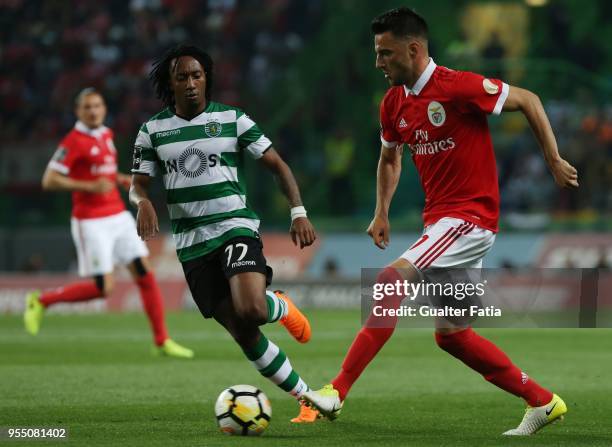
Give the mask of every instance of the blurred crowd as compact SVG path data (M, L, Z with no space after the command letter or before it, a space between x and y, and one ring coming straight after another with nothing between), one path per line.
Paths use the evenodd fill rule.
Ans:
M73 124L72 107L66 107L78 90L86 86L94 86L105 92L109 107L109 123L119 136L132 137L139 124L161 108L147 80L152 61L174 44L188 42L198 45L209 51L216 62L216 84L214 95L216 100L239 105L249 90L266 92L274 78L281 75L290 56L299 50L313 29L320 13L320 2L316 0L291 1L287 0L246 1L230 0L112 0L96 2L73 0L40 1L24 0L5 0L0 3L0 54L2 59L0 75L0 138L3 143L56 139Z
M153 60L175 43L190 42L210 51L216 65L213 99L245 108L260 124L274 121L272 140L295 169L299 182L307 186L308 206L320 216L369 216L373 205L377 147L377 105L384 90L382 78L373 68L371 42L361 23L359 28L324 27L332 9L323 0L110 0L95 2L75 0L0 0L0 161L6 161L0 185L5 196L0 198L0 207L25 213L52 203L36 199L38 182L51 149L74 122L72 99L81 88L92 85L105 93L109 108L108 124L115 130L124 168L129 161L131 144L139 124L161 109L147 78ZM563 98L556 94L543 98L559 142L560 151L579 169L581 190L557 192L551 182L542 182L546 167L529 128L510 117L492 123L499 165L503 212L511 214L567 214L604 212L612 207L612 107L590 90ZM508 46L497 32L490 33L489 40L477 50L460 30L451 38L430 42L437 61L458 68L454 62L468 63L472 70L481 67L491 76L506 79L504 71ZM286 204L258 181L251 190L258 210L267 220L285 222ZM418 213L421 206L417 180L407 178L408 186L398 192L404 208ZM347 2L337 2L344 15L360 13ZM283 110L288 90L301 101ZM33 217L28 222L45 223L49 213ZM374 92L373 97L354 93L361 90ZM18 182L31 184L28 188L15 189ZM546 83L551 73L544 71L543 75ZM385 7L367 5L374 11ZM517 80L528 82L534 82L531 77ZM26 195L13 200L17 193Z
M545 104L562 156L575 166L579 173L579 190L559 190L550 182L543 182L542 178L550 176L541 153L531 132L526 130L504 145L504 150L498 156L502 203L502 208L507 211L527 213L541 211L548 211L560 215L574 213L592 214L612 209L612 104L604 107L597 107L593 101L579 106L574 102L564 101L550 101Z

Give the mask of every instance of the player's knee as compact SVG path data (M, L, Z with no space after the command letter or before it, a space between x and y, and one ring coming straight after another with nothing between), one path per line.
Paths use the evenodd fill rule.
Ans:
M112 292L114 288L114 283L113 279L111 275L95 275L94 280L96 286L100 292L101 296L105 297L109 296Z
M459 346L465 344L465 339L471 335L471 328L437 328L434 334L436 343L441 349L448 352L455 350Z
M393 267L388 266L381 270L378 274L376 278L376 283L383 284L392 284L399 280L400 281L404 279L399 272Z
M388 266L379 272L376 278L376 283L379 287L378 292L382 292L382 300L379 299L379 304L386 308L397 308L404 297L398 292L393 289L393 292L389 293L386 286L387 284L395 286L399 281L400 285L404 280L403 276L393 267Z
M144 259L139 257L139 258L134 259L132 263L133 269L137 277L141 277L145 276L148 272L149 271L148 267L145 262Z
M450 345L448 334L443 333L437 330L434 334L435 341L438 347L443 350L447 351Z
M251 322L257 325L264 324L267 320L268 315L266 302L267 301L253 297L250 299L245 299L240 305L236 305L235 308L237 316L240 320Z

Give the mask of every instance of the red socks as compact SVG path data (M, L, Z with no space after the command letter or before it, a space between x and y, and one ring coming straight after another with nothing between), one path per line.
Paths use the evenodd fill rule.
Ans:
M90 280L71 284L43 293L40 298L40 301L45 308L59 302L72 302L85 301L104 296L103 292L99 290L94 281Z
M339 392L340 399L344 400L354 382L355 382L369 363L376 355L392 334L393 329L373 328L364 327L359 332L355 338L344 360L340 371L336 377L331 382L336 390Z
M343 362L341 369L336 378L332 380L332 384L339 393L340 399L344 400L354 382L355 382L370 362L377 354L391 336L397 323L397 317L376 317L371 314L363 327L356 336ZM377 283L394 283L398 280L403 282L403 277L393 268L387 267L377 277ZM386 308L398 308L404 296L388 296L376 304Z
M435 333L436 342L441 348L484 376L486 380L506 391L522 398L532 407L545 405L551 401L553 396L551 392L543 388L530 378L511 362L507 355L491 342L474 332L470 327L462 331L448 334Z
M154 333L154 338L156 346L161 346L168 337L164 319L164 312L162 295L153 273L149 272L137 280L137 284L140 290L140 294L144 309L148 317L152 329Z
M155 343L160 347L168 337L164 319L163 301L159 287L152 272L149 272L137 280L137 284L140 290L140 294L144 309L149 319L154 335ZM44 308L59 302L74 302L90 300L95 298L102 297L103 293L99 290L94 281L82 281L84 282L74 283L42 294L40 300Z
M475 333L469 328L452 334L435 333L436 341L441 348L460 360L468 366L483 375L485 379L502 389L526 400L528 404L533 407L545 405L552 400L553 395L530 378L511 362L507 355L491 342ZM340 399L344 400L353 384L391 336L397 323L397 317L377 317L370 315L364 326L356 336L345 358L339 373L332 381L334 388L338 390ZM393 283L404 278L393 268L387 267L377 276L377 283ZM377 304L386 308L398 308L404 296L388 296Z

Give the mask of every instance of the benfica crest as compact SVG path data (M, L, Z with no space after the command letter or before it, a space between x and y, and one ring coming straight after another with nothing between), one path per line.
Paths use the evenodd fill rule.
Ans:
M429 103L427 111L429 119L432 124L437 127L441 126L445 123L446 115L444 108L439 102L433 101Z

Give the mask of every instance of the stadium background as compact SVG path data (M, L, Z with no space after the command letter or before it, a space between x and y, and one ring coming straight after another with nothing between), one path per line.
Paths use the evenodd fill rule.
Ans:
M378 104L388 85L374 66L372 39L367 28L372 17L395 2L317 1L145 0L94 2L13 0L0 2L0 92L1 112L0 141L0 272L0 312L20 310L23 289L60 284L75 272L75 255L69 232L70 194L42 193L39 180L58 142L74 123L73 98L82 87L95 86L105 93L109 111L107 124L114 129L123 173L130 169L132 145L139 124L160 109L147 78L152 60L171 44L188 41L208 49L216 62L214 100L240 106L255 118L293 169L302 188L304 202L321 238L316 247L301 252L290 245L286 232L289 222L287 205L271 177L253 162L248 167L249 199L261 217L267 255L279 279L295 281L353 281L359 277L360 267L381 266L399 254L419 233L423 195L409 156L404 158L404 171L391 209L392 245L385 253L374 248L364 232L375 205L375 173L378 154ZM562 154L580 170L580 190L557 190L523 116L514 112L490 119L498 163L502 202L501 233L485 264L490 267L511 266L605 267L612 265L611 211L612 197L612 106L610 2L590 1L588 9L576 1L530 2L513 1L491 2L450 1L441 3L416 1L412 5L431 21L430 51L438 64L480 72L538 92L549 114ZM191 305L169 237L164 234L150 246L171 306ZM108 303L121 303L128 294L137 308L136 290L125 284ZM160 187L154 193L164 231L169 227ZM82 305L100 310L106 305L99 302Z
M154 191L163 231L149 246L167 305L170 333L197 352L193 363L153 358L148 353L150 338L136 288L120 270L114 294L107 299L51 308L38 338L25 334L21 318L26 290L59 286L76 278L75 254L69 232L70 194L41 192L40 178L60 138L74 125L73 97L82 87L95 86L105 93L109 110L107 124L114 129L123 173L130 169L132 146L139 125L160 108L146 77L152 60L170 45L188 40L210 50L217 67L213 99L243 107L261 126L293 168L320 241L302 252L290 244L288 208L271 177L253 162L248 167L249 197L262 219L265 252L276 273L276 284L307 306L314 330L312 343L297 346L280 327L266 326L265 333L282 344L298 370L316 388L334 374L359 325L359 276L361 267L380 267L401 253L419 235L422 192L410 159L405 157L401 182L393 202L391 247L378 251L364 232L374 209L375 172L378 155L378 103L388 85L375 67L369 22L378 13L401 4L395 1L303 0L164 0L62 1L0 0L0 426L67 426L75 445L192 445L232 443L217 433L211 408L221 389L234 383L250 383L262 388L273 399L274 418L265 445L362 445L367 441L389 445L496 445L495 437L520 419L522 402L493 390L489 384L434 347L430 331L399 330L357 384L340 422L309 427L293 427L288 421L297 411L294 403L247 366L240 350L216 324L202 320L194 308L176 259L160 188ZM491 267L598 267L601 294L611 306L612 248L612 46L612 3L605 0L420 1L406 2L429 19L431 53L438 64L480 72L536 91L545 103L563 155L580 170L580 190L556 190L523 116L507 113L490 119L498 163L502 201L501 232L484 265ZM557 386L570 406L568 422L520 445L612 446L610 389L610 333L604 330L495 329L483 332L544 383ZM576 293L550 285L558 308L576 304Z

